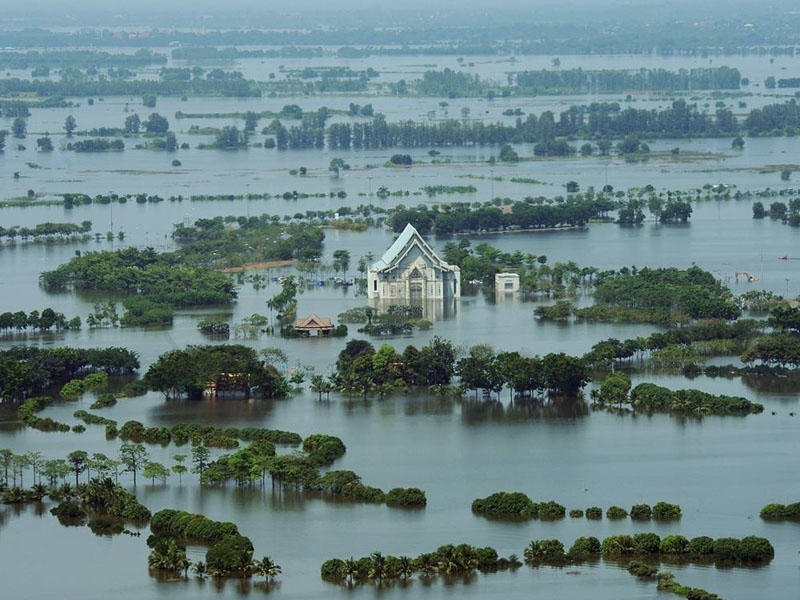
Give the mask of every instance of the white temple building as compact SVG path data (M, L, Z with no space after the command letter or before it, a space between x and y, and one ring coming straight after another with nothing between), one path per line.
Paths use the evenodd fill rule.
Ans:
M410 223L378 261L368 269L368 298L400 302L408 301L445 300L461 297L460 267L445 263Z

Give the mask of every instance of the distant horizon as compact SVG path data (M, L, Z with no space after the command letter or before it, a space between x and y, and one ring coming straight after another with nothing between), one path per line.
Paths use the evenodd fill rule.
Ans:
M533 4L519 0L492 2L485 0L439 0L433 3L420 0L408 0L400 5L389 5L368 0L351 0L333 3L316 0L296 0L290 4L271 5L255 0L237 0L223 4L210 0L178 0L168 3L146 0L128 4L91 2L69 3L63 0L37 0L5 7L2 29L9 30L30 27L72 28L93 27L209 28L216 29L253 28L257 29L341 27L356 28L392 27L425 28L437 25L452 26L492 26L504 23L515 24L587 25L619 21L620 26L627 22L685 22L689 19L710 19L725 22L751 20L756 22L799 13L795 3L788 0L774 0L769 7L747 0L737 0L721 4L658 0L539 0Z

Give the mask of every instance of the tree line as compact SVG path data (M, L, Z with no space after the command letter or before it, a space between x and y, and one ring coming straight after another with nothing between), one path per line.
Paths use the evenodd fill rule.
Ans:
M236 78L194 78L188 81L164 79L160 80L145 79L127 80L100 78L93 80L82 76L61 79L57 81L36 79L31 80L16 78L0 78L0 94L8 96L28 94L44 97L77 97L140 96L147 94L158 96L211 96L234 97L261 97L261 91L255 81Z
M423 553L416 557L384 555L380 552L374 552L368 556L357 559L330 559L321 564L321 577L328 582L347 586L369 583L381 584L392 581L409 581L415 573L424 578L429 578L437 574L448 577L468 576L476 570L488 572L518 568L522 564L514 554L505 559L500 557L495 549L490 547L479 548L464 544L455 545L450 544L439 547L436 551Z
M567 69L547 69L520 71L508 75L508 85L498 85L492 82L480 80L480 76L447 68L440 71L426 70L421 79L410 84L409 88L418 95L454 98L502 95L526 96L541 94L565 95L611 93L638 91L668 92L698 90L739 90L741 83L741 75L738 69L725 66L719 67L683 69L676 71L643 68L636 70L615 69L585 70L581 68Z
M366 340L350 340L337 358L336 370L329 379L334 387L343 393L367 396L373 392L382 397L402 388L448 386L456 375L463 390L483 390L485 394L498 391L505 385L514 393L524 396L539 395L574 397L589 380L588 369L583 360L563 353L551 353L544 356L525 357L516 352L495 352L489 345L477 345L470 348L466 356L459 358L459 352L452 343L436 336L427 345L419 349L411 344L400 354L390 344L384 344L377 350ZM325 385L320 375L312 378L312 390Z
M548 520L558 520L566 517L566 510L564 506L554 501L536 502L522 492L497 492L486 497L474 500L472 504L472 512L487 518L514 521L525 521L533 519ZM631 519L639 521L655 520L660 521L669 521L681 519L681 506L661 501L652 506L645 504L632 505L630 513L619 506L610 506L606 514L608 519L617 520L626 518L630 515ZM573 509L569 511L570 518L581 518L585 514L587 519L596 520L603 518L601 507L591 506L584 511L580 509Z
M550 111L544 111L538 116L530 114L523 120L520 116L514 124L488 123L481 120L466 120L448 119L430 123L412 121L388 122L380 112L370 122L334 123L327 127L308 118L288 129L275 120L267 132L274 133L278 149L322 148L327 144L328 149L375 149L499 145L510 143L542 144L537 155L567 155L576 151L563 139L574 138L597 140L600 154L606 155L612 147L608 139L622 139L629 135L644 138L730 137L741 135L792 135L800 125L800 118L795 100L754 109L741 121L727 108L720 107L712 114L700 110L696 103L690 104L680 98L664 109L624 108L617 102L605 102L571 107L557 115Z
M683 69L672 71L663 69L613 70L609 69L593 70L576 69L523 71L513 75L516 85L521 93L554 94L606 93L633 91L651 91L664 92L698 90L711 90L740 89L741 75L738 69L725 66L720 67Z
M707 536L700 536L689 539L681 535L668 535L662 538L656 534L647 532L630 535L614 535L606 538L601 542L595 537L580 537L567 552L559 540L533 540L524 551L525 563L537 567L542 565L557 566L576 564L601 557L607 560L628 562L634 555L660 562L678 559L701 563L714 562L720 568L728 568L732 566L764 566L774 558L774 548L766 538L754 536L739 538L726 537L714 539Z
M31 237L36 238L40 237L69 236L76 234L85 234L92 230L92 221L84 220L81 224L69 223L50 222L38 223L33 228L21 226L4 227L0 225L0 238L6 237L11 241L18 237L24 241Z
M81 325L81 320L79 316L68 320L63 313L58 312L49 307L41 311L33 310L28 313L22 310L14 312L7 311L0 314L0 331L5 332L13 330L20 332L30 329L34 331L43 332L53 330L57 331L64 330L71 330L80 329Z
M41 67L55 68L74 67L86 68L92 66L96 68L105 67L136 67L167 63L167 57L146 48L142 48L133 53L113 53L96 50L73 50L69 49L49 50L29 50L25 52L4 52L0 54L0 68L20 70Z

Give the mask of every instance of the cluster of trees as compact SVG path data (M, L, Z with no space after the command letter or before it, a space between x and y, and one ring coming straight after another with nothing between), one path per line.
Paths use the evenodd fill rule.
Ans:
M230 326L227 322L217 318L210 317L201 319L198 323L197 326L200 331L205 334L215 336L228 337L230 333Z
M304 438L302 448L305 454L300 453L276 455L274 444L266 436L253 441L246 447L230 455L223 455L214 461L209 461L207 453L199 443L192 450L194 471L200 475L200 483L208 485L223 485L232 480L238 486L252 485L258 481L263 485L268 474L273 486L288 487L338 501L376 503L385 503L390 507L421 508L426 505L425 492L417 488L393 488L387 493L378 488L363 484L359 475L350 470L333 470L320 474L319 469L330 465L345 453L345 446L338 437L322 434L313 434Z
M90 252L73 258L68 262L51 271L43 272L40 276L40 284L49 291L63 290L70 286L77 289L142 295L155 302L179 306L191 306L209 304L228 304L236 298L235 286L226 275L201 267L184 266L174 253L157 253L151 248L140 250L132 247L115 251Z
M800 363L800 308L777 306L772 312L767 323L772 327L772 331L759 337L746 349L741 358L744 362L748 363L758 360L767 365L786 365L796 368Z
M486 395L492 392L499 393L503 386L507 387L512 394L524 397L534 395L562 396L575 398L590 378L588 367L583 359L560 353L550 353L544 356L525 357L516 352L504 352L496 353L490 345L480 344L470 347L466 356L457 361L456 370L462 388L475 391L476 399L480 389Z
M285 396L289 391L288 381L271 365L261 359L253 348L236 344L232 345L220 345L190 346L183 350L178 349L162 354L148 369L143 379L149 389L162 392L168 398L188 397L200 398L206 389L214 389L218 396L228 393L240 394L247 398L253 393L262 398L277 398Z
M107 477L98 477L84 484L78 484L73 488L68 485L62 485L59 489L51 491L51 496L57 497L61 502L50 511L62 524L74 526L83 524L88 518L88 525L96 534L120 533L126 523L141 525L147 522L151 516L149 509L140 503L133 494ZM67 464L71 469L79 457L75 456Z
M234 220L217 217L209 219L198 219L192 226L176 225L172 236L181 246L175 254L182 262L197 266L237 266L250 262L293 259L308 261L318 260L321 256L325 234L321 228L305 223L295 223L279 224L269 215L265 214L260 216L244 217Z
M466 576L477 570L485 572L518 568L522 564L515 555L500 559L496 550L490 547L479 548L465 544L455 545L449 544L439 547L436 551L421 554L415 558L404 556L397 557L374 552L369 556L356 559L330 559L321 564L321 575L324 580L341 585L351 585L372 582L378 584L393 580L407 581L416 574L423 578L428 579L438 574L447 577Z
M682 313L693 319L720 319L735 320L742 312L733 300L731 292L708 272L695 265L689 268L681 270L674 267L653 269L646 267L641 269L624 267L617 271L608 271L600 273L596 276L594 294L595 300L601 304L609 304L625 308L641 309L671 313Z
M800 199L794 198L787 203L781 202L772 202L767 212L762 202L758 201L753 203L752 207L754 219L762 219L768 216L772 219L781 221L793 227L800 227ZM782 172L782 178L786 179L790 176L791 171L786 170Z
M70 142L66 145L66 149L70 151L81 152L99 152L120 151L124 150L125 146L123 140L119 139L111 140L104 138L93 138L74 142Z
M730 323L719 318L695 323L661 332L656 332L648 336L622 341L612 338L598 342L584 357L595 369L611 369L612 365L618 361L627 361L647 351L656 351L669 348L702 345L715 342L725 342L735 351L742 351L758 333L762 324L758 321L744 318Z
M299 446L302 441L301 435L293 432L252 427L248 428L223 428L207 425L179 423L170 427L159 426L145 427L140 421L128 421L118 428L115 421L110 421L110 426L106 423L106 438L111 439L118 437L122 440L137 443L157 444L164 445L171 443L181 446L188 443L192 443L192 460L196 472L201 473L209 461L209 448L217 448L234 449L239 447L239 441Z
M330 377L333 385L345 394L360 393L365 397L375 391L381 396L404 387L431 386L448 386L455 375L459 375L462 389L484 390L486 394L499 391L505 385L514 393L525 396L533 393L574 397L589 379L587 365L583 360L560 353L551 353L543 357L524 357L516 352L496 353L489 345L476 345L469 349L467 356L459 359L457 350L451 343L435 336L430 343L420 349L409 344L401 355L390 344L383 344L377 351L369 342L362 340L350 340L338 356L336 372Z
M391 226L396 233L402 231L407 223L411 223L423 235L432 231L439 235L447 235L470 232L512 229L534 229L583 226L589 219L600 216L607 210L606 204L602 199L594 200L577 199L571 197L559 203L549 204L523 201L512 203L510 211L504 211L495 205L476 207L463 203L453 203L447 211L421 206L411 209L399 207L391 214Z
M147 561L151 569L174 575L187 574L190 567L201 578L208 574L214 577L237 577L248 578L254 575L263 575L267 581L273 580L281 571L281 567L266 556L259 560L253 560L254 548L250 539L241 535L234 523L213 521L202 515L171 509L164 509L154 514L150 522L152 534L147 541L151 551ZM189 562L186 553L186 543L209 545L204 561Z
M146 326L168 326L172 324L174 313L173 309L166 302L157 302L149 298L142 296L132 296L123 300L123 306L125 310L120 322L123 327Z
M468 239L462 238L458 243L448 242L444 245L443 257L450 263L460 267L463 282L477 281L488 286L494 286L494 275L500 272L516 272L520 278L520 289L525 294L545 297L552 296L558 298L568 295L576 294L579 286L591 285L594 275L599 271L592 267L581 268L574 262L547 264L547 257L543 255L536 255L518 250L511 252L504 252L486 243L479 243L473 249Z
M215 139L211 147L224 150L233 150L247 147L248 139L247 131L241 131L235 126L223 126L220 131L216 134Z
M432 323L422 317L423 312L421 306L399 305L392 305L387 307L384 313L370 307L348 311L347 316L352 317L357 313L356 320L362 313L365 317L366 321L365 327L359 328L359 332L375 336L410 334L414 328L429 329Z
M651 383L641 383L631 390L629 398L621 402L629 403L634 410L648 413L665 412L676 415L696 416L713 415L734 415L743 416L749 414L757 414L763 412L763 405L747 400L746 398L712 394L693 389L673 391ZM604 395L602 387L597 398L601 404L606 404L610 400L617 400L621 396L618 392L620 386L615 384L613 393ZM606 378L615 380L624 379L624 374L615 373Z
M755 536L740 538L713 538L702 536L689 539L681 535L668 535L663 538L654 533L639 533L634 535L615 535L607 537L601 543L596 537L582 537L577 539L567 552L560 541L555 539L533 540L524 551L525 562L532 566L548 565L553 566L562 566L581 563L601 557L614 561L627 560L634 556L653 561L673 560L677 559L703 563L714 562L721 567L737 565L760 566L769 562L774 556L774 548L767 539Z
M82 349L62 347L56 348L41 348L29 346L15 346L9 349L0 351L0 400L16 400L42 393L54 386L59 386L86 373L94 371L104 371L111 375L131 373L140 367L137 353L121 348L110 348Z
M487 497L474 500L472 504L472 511L487 518L509 520L527 520L531 519L552 520L563 519L566 513L565 507L554 501L536 502L522 492L498 492Z
M484 96L493 86L489 83L481 81L479 76L459 71L455 71L449 68L439 71L424 71L422 79L416 82L413 87L418 94L425 96L439 96L452 98Z
M551 520L563 519L566 514L565 507L554 501L536 502L522 492L497 492L485 498L476 499L472 504L472 512L488 518L515 521L523 521L532 519ZM681 518L681 510L679 505L659 501L652 507L647 504L638 504L631 507L630 516L633 520L648 520L653 519L663 521L676 520ZM581 518L585 515L588 520L602 519L603 513L601 507L591 506L584 511L580 509L571 509L568 514L572 518ZM629 512L619 506L610 506L606 512L606 518L613 520L628 518Z
M795 502L787 505L776 503L769 504L763 507L760 512L760 517L765 520L774 521L800 521L800 502Z
M245 448L231 455L225 455L208 464L201 472L201 483L218 485L234 479L238 486L251 485L259 478L263 486L267 472L278 473L283 467L273 468L273 459L276 455L274 444L265 438L254 441ZM332 464L335 460L344 455L346 447L338 437L322 434L311 434L303 440L302 449L308 455L301 457L306 466L311 469ZM273 484L277 481L273 474Z
M744 121L743 127L750 136L794 135L800 130L800 106L794 98L785 103L768 105L751 110Z
M382 396L396 389L400 381L409 386L448 386L455 372L456 349L452 343L435 336L427 345L419 349L410 344L400 356L391 345L383 344L378 351L366 340L349 340L337 357L336 371L330 378L338 390L348 394L359 393L365 397L375 390Z
M108 381L108 373L102 372L91 373L80 379L73 379L64 384L59 391L59 396L64 400L73 401L78 399L85 393L89 391L101 391L106 389Z
M57 312L49 307L41 311L33 310L28 313L21 311L11 312L7 311L0 314L0 331L5 332L15 330L19 332L29 329L40 332L48 331L55 329L55 331L80 329L81 325L80 317L75 317L68 320L63 313Z

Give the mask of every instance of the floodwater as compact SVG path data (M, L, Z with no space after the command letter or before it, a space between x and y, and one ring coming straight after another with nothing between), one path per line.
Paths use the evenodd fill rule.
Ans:
M757 515L766 503L800 501L796 462L800 446L800 409L797 390L788 385L758 386L738 380L639 375L635 380L744 396L766 405L763 415L680 420L668 416L636 417L594 412L584 406L534 408L509 404L507 392L491 403L413 395L363 401L334 394L327 403L305 390L284 401L166 401L158 394L120 401L114 408L95 411L120 422L135 418L149 425L199 422L340 435L348 450L334 468L355 470L369 486L424 488L429 506L420 512L376 506L332 503L276 489L199 488L194 474L153 486L140 479L136 496L152 510L179 508L234 522L254 541L256 556L270 555L284 570L272 595L284 598L521 598L538 597L621 599L656 598L655 584L640 582L615 565L602 562L568 569L540 568L478 575L468 581L348 590L324 583L318 569L325 559L383 553L415 555L449 542L494 546L501 555L520 554L531 539L558 538L568 546L576 538L653 530L660 535L766 536L777 549L774 561L760 570L686 565L669 566L681 583L705 588L731 600L796 598L798 586L798 525L765 523ZM655 152L681 147L681 158L658 156L636 164L612 157L524 161L516 165L487 164L495 148L444 149L434 165L424 149L411 154L426 164L406 169L385 168L388 151L201 151L194 146L207 138L187 134L190 124L219 125L230 120L175 120L174 112L222 112L276 109L296 99L159 99L157 108L192 149L170 154L134 149L134 138L122 154L78 155L59 148L48 156L34 151L36 134L60 132L66 114L75 114L79 129L122 124L127 110L147 114L136 99L109 98L70 109L35 110L21 151L11 137L1 162L2 200L25 195L29 188L45 199L67 192L179 195L346 191L347 199L172 202L107 206L0 208L0 223L5 227L51 221L93 221L95 232L125 232L125 241L48 245L30 243L0 246L0 312L52 308L85 319L95 300L73 294L48 295L38 285L38 274L68 260L75 252L133 245L170 249L172 224L209 216L271 213L282 215L370 202L391 206L434 201L419 193L423 185L476 185L476 194L437 196L436 201L483 201L489 198L562 194L567 181L619 189L650 184L658 190L692 190L708 183L725 183L746 191L793 186L765 167L792 163L800 150L798 138L747 139L743 152L730 151L730 140L663 140L650 145ZM730 285L735 293L759 288L794 297L800 292L797 262L777 259L797 252L799 231L772 220L753 221L750 201L696 202L691 222L686 226L592 224L582 231L488 235L474 241L603 269L625 266L700 266ZM145 536L97 537L87 528L64 528L45 507L0 507L0 579L8 597L100 599L115 593L142 599L227 597L264 593L262 589L238 582L159 582L148 575ZM528 354L583 353L599 340L647 335L653 327L538 323L533 316L534 303L488 298L479 291L460 299L452 314L427 331L373 343L422 346L436 334L464 348L479 342ZM554 499L569 509L666 501L681 504L684 518L674 524L573 520L498 524L472 515L471 501L499 490L521 490L537 500ZM196 329L197 318L220 310L181 311L168 330L106 329L1 339L3 348L16 343L82 346L126 346L141 354L142 371L164 351L207 341ZM77 449L116 455L119 442L106 442L101 427L89 426L84 434L43 433L18 426L11 407L0 410L0 445L19 453L35 449L54 459ZM285 340L266 336L241 342L260 348L277 345L288 353L290 363L329 372L346 339ZM390 231L373 229L363 232L326 231L324 263L341 247L351 252L351 274L361 256L378 255L393 241ZM372 102L377 110L401 118L423 118L431 109L443 116L437 99L319 98L296 100L305 107L345 108L349 101ZM299 296L299 312L332 316L366 302L351 289L313 285ZM482 100L451 101L451 115L468 105L473 116L499 115L504 107L520 106L537 112L569 101L548 98L490 103ZM268 313L264 302L279 289L273 281L260 291L243 282L236 305L224 309L233 324L254 313ZM726 60L754 79L770 71L767 56ZM92 404L90 395L74 403L57 403L43 414L73 424L72 412ZM173 455L188 450L150 446L151 459L171 465ZM334 179L326 170L332 156L342 156L353 168ZM381 184L410 194L379 201L373 194ZM737 270L759 274L758 283L734 282ZM386 72L417 61L386 58ZM667 69L690 65L687 59L664 60ZM511 177L536 178L541 184L513 184ZM310 169L305 178L288 174L301 165ZM190 548L190 559L202 560L204 549ZM448 66L441 57L419 61ZM533 149L521 145L520 155L530 158ZM793 66L795 57L776 58ZM439 249L446 240L430 240Z

